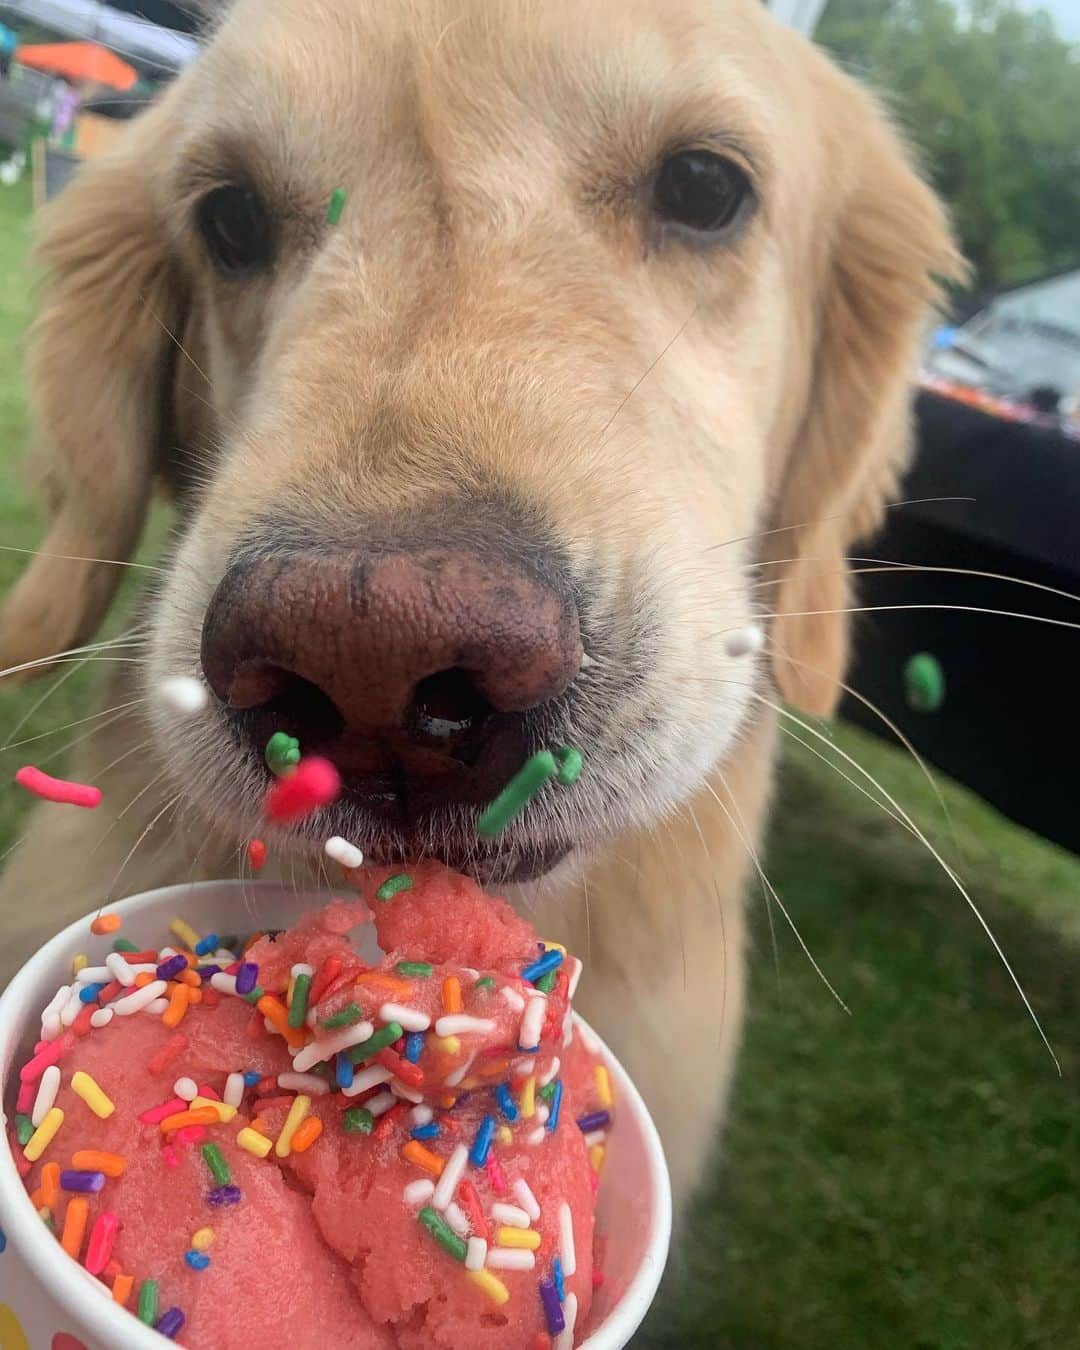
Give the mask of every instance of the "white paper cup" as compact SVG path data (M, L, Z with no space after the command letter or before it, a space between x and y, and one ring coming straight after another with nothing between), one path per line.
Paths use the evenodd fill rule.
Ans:
M0 1255L0 1350L158 1350L166 1341L113 1303L107 1288L64 1254L33 1208L7 1144L7 1109L14 1101L13 1076L29 1056L38 1037L40 1012L62 982L70 979L72 957L84 951L95 964L111 949L111 939L89 934L89 916L71 925L39 951L18 973L0 1000L0 1070L2 1074L5 1136L0 1148L0 1223L5 1239ZM609 1049L588 1028L608 1065L617 1097L617 1121L610 1134L597 1211L597 1231L607 1239L603 1262L604 1283L596 1293L581 1350L619 1350L628 1344L654 1298L668 1252L671 1222L670 1184L659 1137L639 1093ZM241 928L283 928L327 897L301 896L279 884L220 881L168 887L135 896L108 908L124 917L123 935L144 948L164 944L169 921L178 914L198 929L208 930L232 912ZM358 931L373 942L371 927Z

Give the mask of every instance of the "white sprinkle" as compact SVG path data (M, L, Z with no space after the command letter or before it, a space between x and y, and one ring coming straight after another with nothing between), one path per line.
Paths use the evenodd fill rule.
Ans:
M523 1208L503 1202L494 1202L490 1208L491 1218L497 1223L516 1228L525 1229L530 1228L530 1214Z
M44 1009L42 1015L43 1019L48 1016L59 1013L68 1000L71 990L71 984L63 984L57 991L49 1003ZM104 973L106 981L112 977L106 969ZM81 983L81 974L75 978Z
M110 1005L117 1016L127 1016L145 1010L165 993L167 989L167 982L163 980L155 980L116 1000Z
M310 979L314 974L314 969L308 963L296 963L291 968L291 974L294 979L302 975L307 975Z
M535 1147L543 1143L548 1135L545 1127L542 1125L532 1131L526 1136L525 1141L530 1147Z
M490 1035L496 1030L497 1024L494 1020L474 1017L466 1014L451 1014L440 1017L435 1024L436 1036L447 1037L472 1033L480 1035Z
M176 949L174 949L170 946L166 946L159 949L158 954L159 958L159 962L163 963L167 959L179 954Z
M372 1088L389 1082L392 1076L391 1071L380 1065L373 1065L355 1074L351 1086L342 1089L343 1095L348 1096L355 1096Z
M60 1013L60 1020L62 1028L67 1028L72 1025L85 1005L81 1001L78 990L73 987L68 999Z
M223 1100L228 1105L239 1108L242 1103L246 1085L242 1073L236 1072L228 1074L223 1094Z
M216 991L236 996L236 979L235 975L231 975L224 972L217 972L211 976L210 983L212 988Z
M512 1191L531 1222L536 1223L541 1219L541 1208L526 1180L522 1177L513 1182Z
M568 1006L564 1017L562 1031L562 1045L564 1049L569 1048L573 1040L573 1026L572 1007Z
M115 1014L111 1007L106 1007L95 1010L92 1014L90 1020L91 1026L96 1029L100 1029L108 1025L112 1020Z
M46 1115L55 1103L61 1080L61 1072L58 1066L52 1065L45 1069L42 1075L32 1110L31 1117L32 1122L35 1127L39 1127Z
M525 1249L493 1247L487 1251L486 1263L488 1268L495 1269L525 1271L534 1269L535 1263L535 1252Z
M446 1162L436 1185L432 1203L436 1210L444 1211L454 1198L458 1186L464 1174L468 1159L468 1147L460 1142L453 1149Z
M758 625L754 624L730 631L725 638L724 647L727 656L734 659L754 655L760 652L764 644L765 636L763 629Z
M214 964L227 965L238 959L235 953L227 949L222 948L215 953L212 960L201 959L207 964Z
M396 1103L396 1098L389 1092L383 1092L365 1102L366 1107L372 1116L376 1117L380 1116L392 1108Z
M199 1095L198 1085L189 1077L181 1077L176 1080L173 1086L174 1097L175 1096L189 1102Z
M567 997L572 1002L575 996L583 970L583 963L578 957L570 957L570 964L572 968L569 974Z
M470 1226L469 1221L462 1209L456 1203L450 1202L445 1211L445 1219L452 1231L460 1237L467 1238L470 1232Z
M135 982L135 975L132 965L126 961L120 953L110 953L106 958L106 965L112 978L125 987L133 986Z
M208 702L208 690L200 680L190 676L171 676L162 681L158 688L159 699L173 711L180 714L192 715L204 709Z
M398 1022L405 1032L422 1032L428 1030L431 1024L431 1019L427 1014L404 1005L392 1002L386 1002L379 1008L379 1018L383 1023Z
M425 1105L415 1106L409 1114L411 1123L413 1128L418 1128L430 1123L434 1117L434 1113L431 1108Z
M393 1078L389 1085L390 1090L397 1098L418 1104L423 1101L423 1093L402 1083L399 1079Z
M294 1057L293 1066L297 1072L305 1072L319 1062L332 1059L335 1055L369 1040L375 1030L371 1022L361 1021L323 1039L318 1039L300 1049Z
M545 1126L550 1116L550 1111L546 1104L542 1103L538 1103L535 1110L535 1117L538 1123Z
M329 1093L331 1089L329 1082L324 1078L318 1075L299 1072L285 1072L277 1075L278 1086L284 1089L312 1095L324 1095Z
M477 1057L478 1052L472 1052L467 1058L459 1067L446 1077L445 1082L446 1086L455 1087L459 1085L464 1079L471 1068Z
M589 1132L584 1135L584 1145L588 1148L604 1143L606 1139L606 1132L601 1129Z
M547 997L541 994L530 998L521 1018L518 1043L520 1049L530 1051L538 1050L547 1010Z
M467 976L474 984L479 978L479 972L473 968L465 967L460 967L461 974Z
M268 1017L263 1017L263 1026L267 1033L273 1034L276 1030L275 1026Z
M76 982L80 984L97 983L108 983L114 978L112 971L109 966L97 966L93 967L87 966L77 973L75 977ZM46 1012L59 1010L50 1005ZM65 986L65 991L69 987Z
M528 1057L520 1057L511 1062L510 1068L510 1077L515 1078L526 1078L535 1072L535 1061Z
M169 1007L169 999L166 997L159 997L152 1000L144 1006L142 1010L146 1015L159 1016L165 1013Z
M56 1011L42 1017L41 1039L48 1041L56 1040L60 1036L62 1029L60 1016Z
M403 1190L403 1199L406 1205L413 1207L421 1207L427 1204L434 1192L434 1184L430 1179L423 1178L407 1183Z
M500 989L500 994L513 1010L519 1012L523 1011L525 1005L525 1001L522 995L516 990L509 985L505 985Z
M552 1350L572 1350L574 1342L575 1328L577 1312L577 1298L574 1293L568 1292L563 1307L563 1312L565 1325L564 1330L557 1335L553 1341Z
M487 1243L485 1239L475 1236L470 1236L467 1240L467 1249L465 1261L465 1269L472 1271L477 1271L483 1269L487 1255Z
M570 1208L567 1202L561 1201L558 1210L559 1250L564 1276L571 1277L576 1273L576 1254L572 1216Z
M325 843L324 850L327 856L340 864L343 868L351 869L360 867L363 863L364 855L361 849L340 836L330 837Z
M559 1057L553 1057L551 1065L548 1069L542 1076L538 1077L537 1083L539 1087L547 1086L558 1075L561 1065Z

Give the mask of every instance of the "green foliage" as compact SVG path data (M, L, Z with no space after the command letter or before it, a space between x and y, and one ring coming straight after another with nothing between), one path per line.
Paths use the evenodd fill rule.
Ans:
M1046 11L1022 11L1010 0L975 0L961 7L949 0L831 0L817 36L844 64L883 92L919 150L935 183L952 208L961 242L983 288L1021 280L1080 261L1080 49L1060 39Z

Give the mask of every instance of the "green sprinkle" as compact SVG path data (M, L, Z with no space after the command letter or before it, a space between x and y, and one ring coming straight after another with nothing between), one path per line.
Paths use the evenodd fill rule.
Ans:
M301 757L298 740L283 732L275 732L268 741L265 750L265 758L268 766L275 775L280 777L299 762Z
M476 833L483 839L494 839L521 814L531 799L559 771L554 755L545 749L532 756L513 777L482 813L476 823Z
M141 1284L138 1299L137 1317L140 1321L148 1325L153 1325L157 1319L158 1301L158 1283L153 1280L146 1280Z
M454 1233L444 1219L432 1207L424 1207L418 1214L419 1221L451 1256L462 1263L465 1259L467 1248L465 1241Z
M557 776L557 782L562 786L569 786L575 783L581 775L583 764L583 756L579 750L571 746L559 746L554 749L553 753L559 765Z
M543 993L549 994L554 986L558 972L557 970L551 970L536 980L535 987Z
M326 220L329 225L337 225L341 218L347 198L347 194L344 188L338 187L332 192L327 211Z
M135 952L139 950L135 943L123 937L119 937L114 940L112 947L113 951L119 953L128 953Z
M911 656L903 668L903 679L907 704L915 711L929 713L937 712L944 703L946 695L946 680L944 671L940 663L932 654L923 652Z
M397 963L395 969L401 976L419 978L429 978L433 973L433 967L430 963L415 961L402 961Z
M477 980L473 987L474 991L494 989L496 986L496 982L494 978L490 976L486 976Z
M370 1058L381 1049L391 1045L404 1034L401 1025L395 1022L391 1022L375 1032L363 1043L353 1047L347 1052L353 1064L358 1064Z
M231 1172L217 1144L209 1143L203 1145L201 1149L203 1158L215 1181L221 1186L231 1184Z
M254 1006L265 992L262 986L257 985L247 994L241 996L245 1001Z
M25 1147L35 1132L35 1127L30 1117L23 1114L18 1114L15 1116L17 1137L19 1145Z
M408 874L402 873L390 877L376 890L376 898L381 901L388 901L398 894L413 889L413 879Z
M374 1126L375 1119L371 1112L365 1107L354 1107L345 1111L343 1118L343 1124L345 1131L349 1133L370 1134Z
M553 1080L537 1091L537 1097L545 1101L551 1100L555 1093L557 1080Z
M354 1024L362 1019L363 1015L361 1008L356 1003L351 1003L329 1018L321 1020L320 1024L322 1028L330 1030L340 1028Z
M55 1223L52 1213L48 1211L40 1215L44 1224L49 1231L55 1235L56 1230Z
M292 999L289 1007L288 1020L288 1025L293 1028L300 1028L304 1026L308 1008L308 997L312 981L312 977L306 974L300 974L295 977Z

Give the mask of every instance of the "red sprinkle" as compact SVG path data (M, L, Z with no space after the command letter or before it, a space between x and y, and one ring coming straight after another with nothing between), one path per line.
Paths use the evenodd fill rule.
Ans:
M157 1124L171 1115L177 1114L188 1109L189 1103L179 1098L175 1098L159 1106L147 1109L138 1116L139 1121L144 1124Z
M20 1085L16 1101L16 1113L29 1114L32 1110L36 1097L36 1087L31 1083L27 1082Z
M254 872L260 871L265 865L267 858L267 851L265 843L260 839L252 839L247 846L247 856L249 864Z
M372 1138L381 1140L388 1137L392 1129L406 1109L402 1102L395 1106L388 1109L378 1120L372 1132Z
M112 1212L104 1212L99 1216L90 1234L85 1261L86 1269L93 1275L101 1275L110 1257L119 1227L118 1216Z
M488 1154L485 1164L486 1170L493 1189L498 1195L504 1195L508 1193L508 1187L505 1175L493 1151Z
M221 1095L213 1088L206 1084L198 1084L198 1095L209 1100L222 1101Z
M315 1007L323 998L326 990L332 981L336 979L341 972L342 960L340 956L332 955L324 959L312 982L309 991L309 1007Z
M408 1086L415 1088L422 1086L424 1079L424 1073L420 1066L405 1060L391 1048L386 1047L377 1052L376 1057L377 1062Z
M148 1072L152 1075L156 1075L160 1073L188 1047L188 1037L180 1032L170 1038L165 1044L147 1063Z
M145 964L158 963L159 955L157 951L153 950L144 950L146 951L120 953L123 960L130 964Z
M207 1131L204 1125L189 1125L178 1130L173 1137L173 1142L181 1144L195 1144L200 1142L206 1137Z
M174 1169L180 1166L181 1159L175 1148L171 1144L163 1147L161 1151L163 1160L167 1166Z
M202 989L202 1006L209 1008L214 1008L218 1006L220 1002L220 995L208 985L204 985Z
M91 1019L93 1013L97 1010L93 1004L87 1004L76 1017L71 1029L79 1038L88 1034L92 1030Z
M599 1268L594 1266L592 1272L592 1285L595 1290L603 1286L605 1279L603 1272Z
M73 805L89 809L97 808L103 798L99 788L53 777L32 766L24 766L15 773L15 782L35 796L56 803Z
M64 1042L68 1037L62 1036L46 1044L44 1048L37 1052L32 1059L25 1064L20 1071L20 1083L36 1083L46 1068L57 1063L65 1052Z
M309 757L300 761L292 773L273 782L265 798L264 811L269 820L282 824L300 821L335 800L341 791L340 777L337 770L330 761L320 757Z
M98 1000L100 1004L105 1005L124 991L124 987L119 982L114 980L102 988L98 995Z
M465 1177L459 1183L458 1194L465 1213L469 1220L472 1231L476 1236L487 1241L489 1237L489 1230L481 1201L473 1183Z

